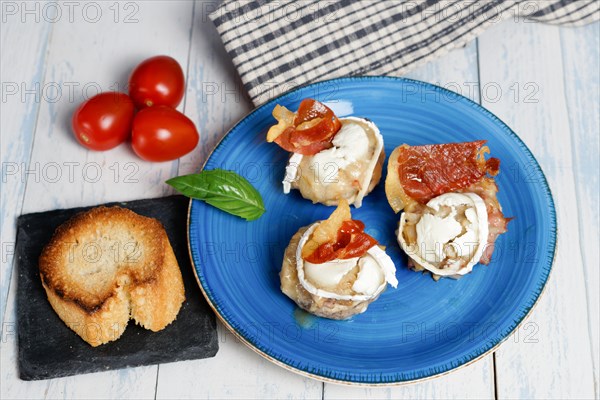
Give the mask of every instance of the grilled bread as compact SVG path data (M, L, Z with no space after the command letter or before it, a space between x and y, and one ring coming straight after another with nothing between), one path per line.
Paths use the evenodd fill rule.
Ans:
M130 318L145 328L154 331L161 330L174 321L185 298L182 276L175 256L163 226L157 220L139 215L127 209L116 207L98 207L79 214L59 227L41 254L39 264L41 279L51 305L62 320L84 340L94 347L118 339L124 331Z

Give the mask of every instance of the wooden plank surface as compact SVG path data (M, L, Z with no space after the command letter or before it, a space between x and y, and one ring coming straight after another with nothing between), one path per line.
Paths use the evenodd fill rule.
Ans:
M595 398L599 397L600 369L600 292L597 287L600 280L600 262L598 248L592 243L600 243L599 192L600 161L598 157L600 124L600 118L596 113L596 118L590 117L590 110L600 110L600 78L598 62L600 58L600 24L594 24L581 28L560 30L565 96L573 147L573 172L576 191L580 241L580 246L583 259L584 275L586 290L591 347L594 365L594 378Z
M52 28L51 24L45 21L36 22L34 18L24 19L18 14L10 15L3 14L1 42L2 49L1 72L2 89L1 110L1 157L2 161L1 206L2 264L0 272L0 314L2 318L2 339L0 343L0 398L31 397L43 392L47 384L33 385L37 387L24 385L18 380L14 356L16 349L16 326L14 314L14 301L7 307L9 289L14 292L16 276L13 272L14 260L12 254L14 249L16 217L21 214L27 179L26 171L30 165L31 150L34 140L34 133L40 108L48 45Z
M186 361L178 363L161 365L156 395L156 399L175 399L213 398L220 399L228 398L237 399L279 399L283 398L296 399L322 399L322 383L312 379L303 377L277 366L260 356L236 339L220 322L218 328L220 349L215 358L203 360Z
M389 388L360 388L330 384L325 384L324 393L324 399L396 398L406 399L421 398L436 399L493 398L494 392L493 359L490 354L481 360L469 366L461 368L442 377L413 384ZM433 83L461 94L477 102L479 101L479 86L476 42L474 41L464 48L455 50L437 60L431 62L411 72L407 77ZM427 92L422 95L427 96Z
M0 362L1 398L425 398L598 398L599 339L598 254L598 115L589 111L599 109L598 24L576 30L532 24L515 24L509 21L496 26L476 41L412 72L410 77L438 84L478 101L481 87L499 85L505 93L497 100L483 90L482 104L498 115L522 137L540 161L553 189L559 220L559 250L549 286L526 326L497 350L495 358L491 356L439 378L401 387L368 389L328 384L298 376L265 360L240 343L219 323L220 350L216 358L122 370L37 382L20 382L16 365L14 278L10 249L3 247L0 275L0 314L3 318ZM1 25L3 96L14 87L4 83L41 84L40 101L30 94L21 102L21 92L2 100L2 200L2 244L14 241L14 218L21 213L131 199L156 197L173 192L162 183L170 176L197 171L218 141L251 107L235 71L208 16L215 3L180 1L165 5L158 2L98 3L100 14L89 6L85 14L76 6L72 21L67 13L49 23L47 16L21 15L21 11ZM86 152L72 139L68 119L85 94L92 95L97 90L124 89L130 70L142 59L160 53L175 56L187 72L186 98L179 108L195 121L202 135L199 150L175 162L156 164L142 162L125 146L104 153ZM34 173L13 176L13 163L20 163ZM57 99L56 87L63 91Z
M36 22L33 18L24 20L18 15L6 15L6 22L3 21L1 43L3 56L1 60L0 79L2 83L2 93L1 104L2 110L0 147L2 156L1 200L1 236L0 299L0 316L4 316L12 271L15 233L15 218L20 214L24 196L28 169L37 118L41 102L41 93L44 86L43 78L46 58L51 29L51 24L45 21Z
M220 349L215 358L161 365L158 377L156 398L259 398L263 399L290 398L321 398L322 383L292 373L267 361L238 341L219 323ZM191 47L185 113L196 123L201 135L201 142L196 151L182 158L179 167L179 174L196 173L223 135L253 107L247 98L231 62L221 43L215 28L207 17L211 3L197 2L194 12L194 29L191 36Z
M494 398L493 374L492 357L488 356L473 364L458 369L440 377L417 383L385 388L362 388L345 386L334 384L325 384L324 399L410 399L490 399Z
M503 23L495 26L479 38L480 70L481 85L494 85L502 90L502 95L483 99L482 104L508 124L526 143L542 166L550 185L556 205L559 229L557 254L551 276L544 294L528 320L532 330L529 336L507 341L496 351L496 389L498 398L558 398L571 398L586 399L594 397L593 368L587 312L586 286L580 242L587 240L580 233L577 214L578 210L573 163L573 144L565 95L560 35L560 27L522 22L518 24ZM597 291L597 281L593 288Z
M127 3L94 3L85 14L74 13L71 21L66 14L53 24L52 40L49 46L44 82L61 89L62 93L48 93L48 100L41 103L30 164L39 168L41 175L28 177L22 213L132 199L158 197L169 191L163 182L176 172L177 163L147 163L138 159L126 145L104 152L85 151L73 138L70 128L70 119L74 110L86 96L91 96L99 90L124 90L132 68L143 59L158 54L168 54L179 60L183 66L187 64L193 3L184 1L169 5L169 18L164 18L165 6L154 2ZM6 397L41 398L146 398L154 396L158 366L153 366L35 382L24 382L17 379L15 343L12 337L2 348L2 389ZM11 285L5 322L15 322L14 308L15 285ZM68 91L69 85L75 85L72 97Z

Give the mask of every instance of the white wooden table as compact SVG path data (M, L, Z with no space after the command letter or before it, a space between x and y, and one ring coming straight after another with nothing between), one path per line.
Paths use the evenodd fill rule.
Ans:
M1 398L361 398L599 398L599 199L599 24L575 29L512 21L497 24L474 42L412 72L409 77L436 83L467 96L487 107L517 132L537 157L550 183L557 207L559 230L558 253L546 291L526 323L492 354L469 366L436 379L400 387L368 389L327 384L293 374L262 359L219 326L220 350L215 358L114 371L45 381L27 382L19 380L16 362L14 245L16 217L23 213L133 199L159 197L173 192L163 182L172 176L196 171L219 140L233 124L252 108L207 14L216 4L187 1L165 3L148 1L80 3L25 3L11 1L2 3L2 100L1 104L2 176L2 258L0 289L2 324L1 357ZM201 133L201 143L196 152L170 164L141 162L126 145L107 152L88 152L73 140L69 127L71 114L84 96L125 86L129 72L139 61L157 54L169 54L180 62L187 74L187 95L179 109L195 121Z

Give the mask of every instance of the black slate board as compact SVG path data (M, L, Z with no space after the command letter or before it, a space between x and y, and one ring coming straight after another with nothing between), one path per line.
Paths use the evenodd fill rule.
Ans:
M50 306L39 277L38 260L42 250L58 226L77 213L93 207L87 207L53 211L23 215L18 218L16 252L18 273L17 302L18 336L18 360L21 380L39 380L121 368L212 357L218 352L218 345L215 316L200 291L189 260L186 234L188 199L182 196L171 196L165 198L106 204L129 208L139 214L158 219L165 228L181 269L185 287L186 299L175 321L160 332L151 332L130 321L123 335L118 340L93 348L65 325Z

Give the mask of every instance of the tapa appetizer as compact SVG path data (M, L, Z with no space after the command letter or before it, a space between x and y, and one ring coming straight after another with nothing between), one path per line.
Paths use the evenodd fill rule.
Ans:
M289 159L283 184L283 192L287 194L293 189L298 189L303 197L313 202L328 205L338 205L342 198L357 207L361 207L363 198L380 182L384 159L383 138L375 124L367 119L355 117L337 118L333 111L322 103L312 99L306 99L301 102L297 111L293 112L278 104L272 112L278 123L270 128L267 134L267 141L276 143L284 149L292 153Z
M309 226L301 228L292 238L286 250L280 275L282 292L294 301L301 308L315 315L327 318L341 320L366 311L369 304L376 300L385 289L388 283L395 288L398 282L395 276L395 267L393 262L374 238L364 232L364 224L357 220L352 220L349 205L345 199L341 199L337 208L327 220L315 222Z
M493 177L499 173L500 160L496 158L485 159L485 154L490 152L484 140L472 142L414 146L404 144L396 148L390 156L385 186L388 202L396 213L402 210L397 237L399 244L409 257L409 265L416 270L429 270L437 280L441 275L456 278L469 274L477 263L490 264L496 238L506 231L509 218L505 218L497 198L498 187Z

